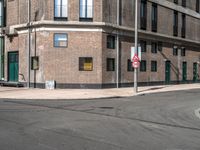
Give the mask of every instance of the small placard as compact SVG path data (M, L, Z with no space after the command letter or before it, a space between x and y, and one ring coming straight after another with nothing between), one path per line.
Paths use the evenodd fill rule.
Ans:
M45 88L48 89L55 89L55 81L53 80L48 80L50 81L46 81L45 84Z

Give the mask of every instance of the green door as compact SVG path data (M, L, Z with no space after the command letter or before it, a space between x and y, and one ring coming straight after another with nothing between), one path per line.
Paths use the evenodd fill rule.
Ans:
M193 82L196 82L198 79L197 66L198 66L197 63L193 63Z
M8 81L14 82L18 82L18 52L9 52L8 55Z
M182 80L184 83L187 79L187 62L183 62L182 65Z
M170 80L171 76L170 78L171 68L171 62L170 61L166 61L165 64L165 83L168 84L170 83Z

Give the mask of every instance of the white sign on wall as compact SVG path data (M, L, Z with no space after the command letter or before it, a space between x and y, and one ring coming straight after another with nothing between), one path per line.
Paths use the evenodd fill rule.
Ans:
M135 57L136 51L135 47L131 47L131 60L132 62L134 55ZM138 55L140 62L141 60L141 47L139 45L138 50L137 57Z

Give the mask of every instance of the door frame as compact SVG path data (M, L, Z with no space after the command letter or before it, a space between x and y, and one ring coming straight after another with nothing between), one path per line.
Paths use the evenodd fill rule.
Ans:
M17 59L18 67L18 77L19 75L19 51L9 51L7 54L7 81L10 82L18 82L19 81L19 77L17 81L10 81L9 77L10 79L9 74L10 76L9 67L10 67L9 64L10 64L9 59L9 54L12 53L17 53L18 55L18 61Z

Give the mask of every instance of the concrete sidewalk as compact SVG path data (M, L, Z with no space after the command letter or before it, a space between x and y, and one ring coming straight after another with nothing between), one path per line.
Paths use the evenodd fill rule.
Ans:
M0 98L13 99L86 99L101 98L122 97L126 97L143 94L152 93L165 92L170 91L185 90L196 89L200 89L200 85L199 83L197 84L185 84L173 85L153 86L140 87L137 89L140 91L136 94L134 91L133 87L126 88L122 88L116 89L118 88L106 89L57 89L53 90L41 89L34 89L20 88L4 87L0 87Z

